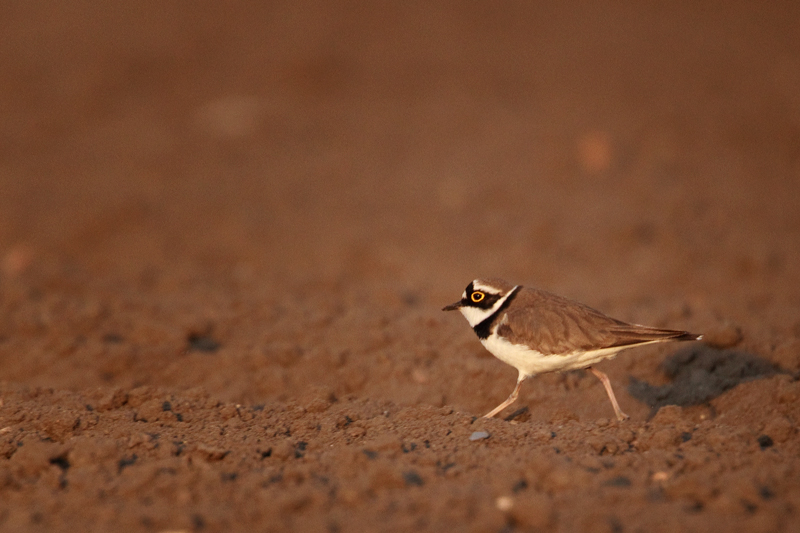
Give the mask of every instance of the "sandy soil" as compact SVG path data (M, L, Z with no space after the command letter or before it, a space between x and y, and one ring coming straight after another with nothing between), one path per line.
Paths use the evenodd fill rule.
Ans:
M395 6L350 3L86 2L13 2L0 8L0 382L0 531L670 531L797 531L800 494L800 68L800 7L713 2L622 6L420 2ZM460 316L440 312L475 277L498 276L575 298L624 320L706 333L705 344L645 347L603 364L631 421L616 423L600 382L582 371L533 377L504 419L478 419L512 390L517 371L488 355Z

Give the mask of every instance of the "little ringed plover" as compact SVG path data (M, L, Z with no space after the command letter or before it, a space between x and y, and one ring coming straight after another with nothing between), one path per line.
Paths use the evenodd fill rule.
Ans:
M443 311L459 310L469 323L486 349L500 360L518 369L519 376L515 387L509 398L483 417L491 418L516 401L523 381L536 374L577 369L588 369L602 382L619 421L629 417L620 410L607 375L591 366L601 361L613 358L622 350L641 345L663 342L700 340L703 336L681 331L648 327L617 320L585 305L544 291L512 284L500 279L476 279L469 284L459 301L445 307Z

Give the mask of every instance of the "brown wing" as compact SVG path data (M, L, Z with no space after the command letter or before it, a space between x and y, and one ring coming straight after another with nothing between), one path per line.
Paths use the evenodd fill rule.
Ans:
M628 323L615 319L587 306L544 291L525 288L518 295L515 301L515 310L508 312L506 319L501 319L498 326L498 333L514 344L527 344L544 354L559 354L605 348L629 346L646 342L676 340L696 340L698 336L682 331L652 328Z

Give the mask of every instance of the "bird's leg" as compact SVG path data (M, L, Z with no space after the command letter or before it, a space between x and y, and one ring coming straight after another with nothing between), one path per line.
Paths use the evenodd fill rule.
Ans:
M622 412L616 399L609 380L606 374L592 367L587 367L602 383L613 406L616 416L619 421L622 421L629 418L629 416L623 412Z
M511 394L506 400L484 416L483 418L491 418L516 401L521 387L521 385L525 378L521 373L515 387Z

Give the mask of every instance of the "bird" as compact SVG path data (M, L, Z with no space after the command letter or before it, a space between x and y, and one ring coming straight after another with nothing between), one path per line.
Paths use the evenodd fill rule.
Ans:
M516 368L519 373L515 388L506 400L486 414L483 418L492 418L517 400L522 383L527 379L538 374L587 368L602 382L619 422L629 418L620 408L607 375L592 366L601 361L614 358L621 350L653 343L700 340L703 336L685 331L649 327L618 320L581 303L541 290L512 284L502 279L474 279L465 289L460 300L444 307L443 311L460 311L487 350L500 360Z

